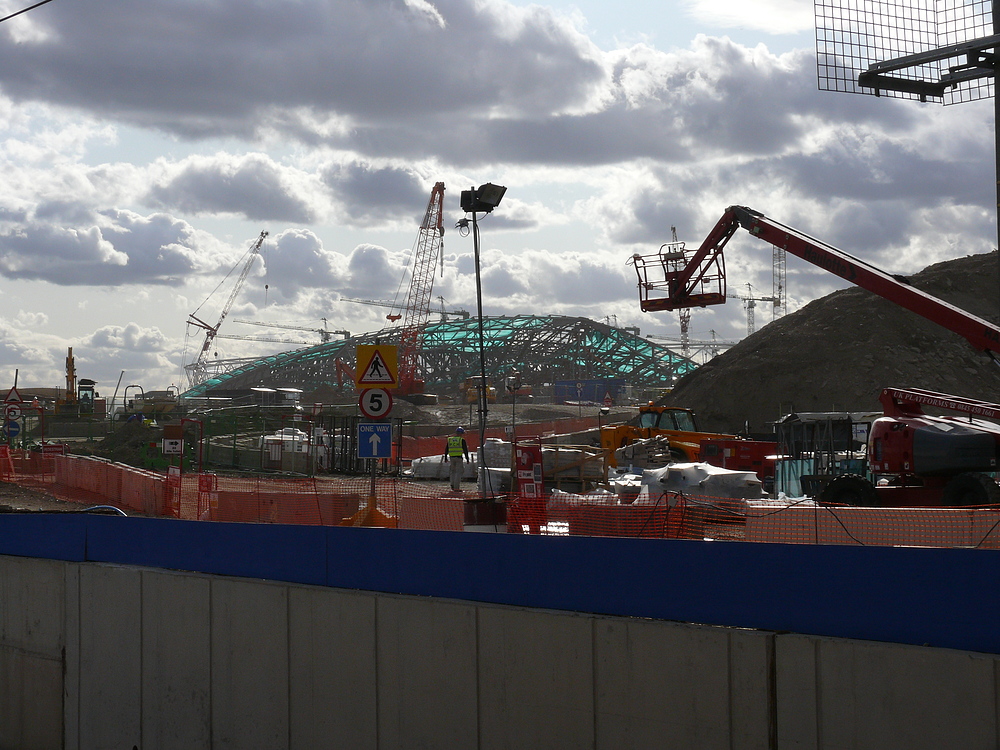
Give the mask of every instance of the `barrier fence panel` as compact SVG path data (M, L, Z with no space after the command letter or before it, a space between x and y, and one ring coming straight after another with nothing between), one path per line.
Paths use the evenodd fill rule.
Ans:
M381 524L395 528L461 531L469 524L483 524L478 515L484 499L474 492L453 493L444 482L416 482L378 475L373 487L371 476L227 476L210 473L164 474L85 456L43 456L0 450L0 480L47 491L59 499L92 505L113 505L129 512L194 520L313 525L354 525L378 509ZM556 491L542 498L502 495L494 504L506 511L506 525L499 523L496 530L523 534L628 537L656 539L702 539L794 544L1000 548L1000 506L933 508L878 508L828 505L806 500L733 499L674 492L622 501L613 493L576 494Z

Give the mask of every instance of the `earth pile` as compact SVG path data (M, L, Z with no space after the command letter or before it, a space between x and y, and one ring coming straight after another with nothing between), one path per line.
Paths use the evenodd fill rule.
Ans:
M965 339L920 316L860 288L853 287L829 294L767 325L684 378L661 403L694 408L702 430L740 433L747 425L753 434L771 432L770 423L791 412L846 411L881 412L878 396L884 387L915 387L992 402L1000 402L1000 368L985 355L975 351ZM907 279L913 286L994 324L1000 319L1000 277L996 252L951 260L931 266Z

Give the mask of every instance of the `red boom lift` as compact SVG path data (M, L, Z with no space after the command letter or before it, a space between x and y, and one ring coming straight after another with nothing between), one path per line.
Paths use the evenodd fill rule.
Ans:
M875 484L858 475L848 474L834 477L819 497L828 502L890 506L978 505L1000 502L1000 486L986 472L995 472L1000 445L1000 426L986 419L1000 419L1000 405L916 389L886 388L880 397L885 415L874 422L869 435L868 462ZM740 226L756 236L964 337L974 348L999 363L1000 327L921 291L904 280L744 206L730 206L698 249L691 251L678 244L667 245L658 254L633 256L640 292L640 306L643 311L671 310L725 303L726 295L723 249ZM930 416L923 412L925 406L959 413L965 416Z

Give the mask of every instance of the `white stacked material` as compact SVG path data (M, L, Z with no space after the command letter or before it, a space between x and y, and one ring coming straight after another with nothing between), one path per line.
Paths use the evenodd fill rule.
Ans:
M615 451L615 459L618 466L629 466L641 469L664 466L672 461L670 450L669 437L661 436L637 440Z
M618 502L616 493L600 488L587 493L572 493L553 489L547 501L547 506L550 511L561 509L572 506L589 505L614 505Z
M626 469L614 469L609 472L608 483L614 493L617 497L619 504L630 504L636 499L642 488L642 475Z
M511 443L497 438L489 438L484 442L483 449L483 460L484 466L494 468L505 468L509 469L511 465L511 451L512 447Z
M408 476L418 479L441 480L448 480L450 476L450 463L448 459L441 456L431 456L412 459L410 469L406 472ZM463 472L463 479L474 479L476 475L475 457L470 453L471 460L464 463Z
M643 471L642 486L636 504L661 502L664 493L681 493L685 496L703 498L708 501L719 498L736 499L760 499L763 494L761 482L754 472L730 470L699 462L674 464L658 469L648 469ZM676 501L676 495L668 494L667 499L671 505Z
M479 472L478 479L478 489L481 495L486 496L490 496L497 493L509 491L511 486L511 472L509 468L501 468L486 466Z

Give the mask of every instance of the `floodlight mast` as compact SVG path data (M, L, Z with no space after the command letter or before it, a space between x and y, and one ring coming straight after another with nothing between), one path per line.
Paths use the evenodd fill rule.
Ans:
M479 428L479 443L478 452L480 476L490 476L485 470L485 429L488 411L482 297L482 291L480 257L480 243L477 213L489 214L499 205L506 191L506 187L488 183L460 193L460 204L463 211L472 215L471 221L474 246L474 258L477 294L478 338L480 373L478 406ZM457 223L460 228L467 230L469 225L469 219L462 219Z

